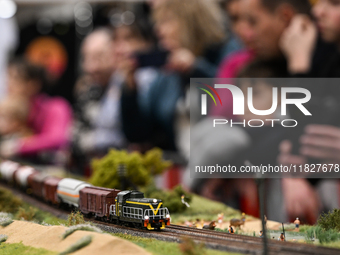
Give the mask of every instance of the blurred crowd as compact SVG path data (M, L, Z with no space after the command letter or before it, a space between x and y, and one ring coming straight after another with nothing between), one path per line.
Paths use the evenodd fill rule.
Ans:
M80 67L71 102L60 96L49 94L49 88L52 79L46 70L23 56L15 56L4 65L0 65L6 74L6 84L0 105L0 153L2 157L23 160L39 164L55 164L69 167L79 174L83 174L91 159L105 155L110 148L144 152L156 146L181 158L181 164L188 163L190 152L190 102L189 98L190 78L286 78L290 77L317 78L340 78L340 0L225 0L221 1L205 0L148 0L147 4L150 11L150 15L140 15L129 25L95 27L80 43L78 59ZM286 165L307 163L310 158L327 163L340 163L340 126L335 123L307 125L296 141L290 141L279 135L280 129L261 129L261 133L248 130L230 130L230 137L217 133L208 137L217 143L215 150L204 151L204 141L196 147L203 150L199 164L206 163L205 158L219 153L222 160L229 159L245 149L255 159L266 159L269 163ZM286 178L267 180L267 214L269 218L283 221L298 217L309 223L314 223L321 211L339 207L340 201L340 183L334 179L296 179ZM258 213L256 184L253 179L215 179L191 181L186 177L187 188L207 197L232 205L254 215ZM244 92L251 85L254 90L254 108L263 110L271 108L272 84L238 84ZM233 118L231 92L220 93L224 107L212 108L208 115L214 117ZM266 145L263 140L277 136L271 155L261 155L261 148ZM194 118L197 128L191 131L194 145L195 136L204 137L204 123ZM293 155L292 148L294 142L299 143L301 149ZM237 145L229 156L231 139ZM245 112L245 119L254 119L250 112ZM329 95L340 99L340 94Z

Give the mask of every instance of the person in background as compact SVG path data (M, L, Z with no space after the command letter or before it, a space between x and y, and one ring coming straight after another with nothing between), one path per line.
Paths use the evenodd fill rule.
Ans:
M310 18L310 6L308 1L272 0L241 0L245 17L253 31L254 58L259 59L277 59L282 66L282 70L288 72L286 74L301 77L338 77L337 55L330 46L318 39L315 27ZM303 219L312 224L316 221L321 208L337 208L337 192L334 192L334 181L326 183L324 179L318 184L306 179L297 179L285 178L278 182L271 180L270 185L272 206L268 207L268 214L283 220L288 220L298 215L302 215ZM333 126L309 125L306 129L306 134L299 140L302 145L301 156L291 155L292 144L286 140L280 145L281 154L279 158L279 164L287 165L294 164L301 164L306 161L306 157L324 160L334 161L336 151L334 144L337 140L337 128ZM334 39L337 31L335 9L334 3L319 1L315 6L313 11L321 28L321 35L326 41L335 43ZM329 153L325 154L325 146ZM326 146L323 141L329 141ZM318 140L322 134L322 139ZM329 13L325 14L327 9Z
M340 15L340 1L322 0L316 2L312 10L313 15L316 20L316 25L306 16L298 16L293 20L281 39L281 47L287 59L287 65L289 70L294 76L301 77L329 77L331 78L340 77L340 27L339 23ZM340 140L340 130L339 126L311 124L305 127L304 132L298 140L300 145L299 155L293 155L292 151L293 147L292 141L286 140L281 143L280 148L280 154L278 160L280 164L287 165L293 164L300 165L308 162L308 158L320 161L324 163L340 164L340 152L339 148ZM287 200L291 201L287 206L288 213L292 217L298 215L302 216L310 214L317 210L314 209L321 201L325 210L329 210L339 207L339 181L334 179L322 180L314 187L304 179L284 179L283 186L287 195ZM320 68L315 68L313 53L318 46L317 27L323 41L330 44L328 48L335 47L336 51L329 57L322 59ZM309 198L314 197L317 192L319 193L318 200ZM296 192L297 186L300 192Z
M255 46L254 41L254 30L251 26L246 17L244 9L242 0L226 0L224 3L224 8L230 20L232 32L240 39L244 46L244 49L241 49L230 56L227 56L223 61L220 66L217 74L217 78L232 78L236 77L239 71L248 63L253 59Z
M27 125L28 121L29 109L29 103L27 99L20 97L7 97L0 102L0 127L1 143L14 139L30 137L33 133Z
M245 18L253 32L253 37L252 41L254 56L257 59L276 59L282 63L282 66L289 75L301 73L301 65L306 63L305 55L309 64L308 73L303 77L315 77L320 70L324 70L329 58L333 54L331 47L326 46L319 40L317 40L317 34L313 24L309 18L311 8L308 0L297 1L283 0L241 0L242 9ZM297 179L285 178L275 183L275 180L271 180L271 196L272 206L268 207L268 215L274 216L278 220L288 220L298 215L303 215L303 218L312 224L316 221L320 208L320 200L316 190L307 179ZM280 146L281 154L279 158L279 163L284 164L287 158L296 159L295 155L291 155L292 145L285 142ZM224 113L229 113L230 117L231 108L224 109ZM317 8L324 1L320 1L313 9ZM324 130L325 134L329 135L329 130ZM287 165L293 162L298 162L287 160ZM291 59L296 59L300 61L295 63ZM330 203L333 205L328 208L334 207L334 203Z
M303 15L298 15L294 18L281 38L280 44L282 51L287 59L287 64L289 72L300 77L340 77L340 69L339 65L340 53L339 48L340 42L339 38L340 34L340 30L338 22L337 22L340 16L340 1L319 0L315 3L312 10L312 13L316 20L316 25L310 17ZM335 49L331 55L327 55L327 58L319 60L322 64L319 69L314 67L315 58L312 53L317 49L319 39L318 36L318 31L321 38L328 48Z
M29 101L29 112L27 125L34 133L32 136L14 139L0 144L0 151L2 156L6 158L15 156L28 158L33 160L40 156L45 158L46 153L52 152L53 156L46 160L50 163L65 163L66 159L64 153L68 148L70 141L70 132L72 120L72 110L69 104L63 98L55 97L50 97L43 93L45 84L45 69L34 65L24 59L15 59L10 62L8 68L8 95L11 97L21 97Z
M239 17L233 19L235 32L245 44L245 49L235 53L225 59L219 68L217 78L235 78L241 70L255 59L265 60L272 59L280 59L284 62L283 54L280 48L280 40L282 35L296 14L300 14L309 15L310 11L310 4L308 0L295 1L287 0L232 0L227 2L227 11L231 17ZM223 116L227 118L232 118L232 97L229 91L225 90L220 93L221 99L225 102L224 106L219 108L213 107L210 112L210 116Z
M232 78L236 76L238 72L244 65L244 63L248 63L251 58L252 60L254 47L253 42L254 36L253 31L247 21L242 9L242 5L241 0L226 0L221 3L223 3L223 7L226 12L229 22L230 20L231 37L238 43L243 46L225 56L219 67L217 74L217 78Z
M140 132L143 133L143 125L137 126L145 120L143 119L136 119L140 116L131 116L129 109L137 107L136 104L142 104L146 101L150 86L153 83L157 76L158 61L161 61L164 56L164 52L156 48L156 38L153 32L153 28L151 24L148 20L142 18L138 18L130 25L125 25L115 28L114 39L115 46L114 50L118 65L116 75L120 77L120 82L126 86L129 90L138 91L136 94L136 100L128 101L126 107L122 107L122 123L124 134L129 142L128 147L130 150L145 151L151 147L148 144L138 143Z
M179 0L172 1L161 1L155 6L154 11L155 28L162 48L168 51L168 56L165 63L159 71L156 79L151 85L145 100L139 104L135 103L133 108L131 102L136 102L137 90L124 85L122 108L130 119L129 126L139 136L129 142L148 143L166 150L176 151L181 146L185 152L189 144L189 138L186 127L188 116L185 101L185 96L189 86L190 78L199 77L214 77L219 63L227 51L224 47L225 39L225 32L223 24L223 17L217 4L211 1L197 0L188 2Z
M19 31L16 19L14 17L10 18L0 18L0 30L2 34L0 41L0 98L2 99L6 96L7 90L6 92L7 78L6 76L8 63L11 55L17 47L19 39Z
M260 128L251 128L239 126L233 126L232 128L228 126L215 127L212 135L211 132L211 124L209 116L208 121L204 120L196 126L192 128L191 139L192 150L191 164L201 166L217 164L220 165L232 165L241 166L246 159L257 165L254 160L258 160L264 164L270 163L275 164L278 153L278 149L273 149L268 152L265 150L268 145L272 145L272 141L276 141L277 135L280 139L281 129L272 128L269 122ZM255 216L258 216L258 204L257 187L255 181L249 178L232 179L226 178L222 174L221 178L198 179L189 184L192 190L200 194L205 197L225 203ZM272 88L280 85L272 79L276 77L283 77L287 75L283 68L275 61L255 61L245 67L240 73L235 83L242 91L247 98L248 88L252 87L252 102L255 109L262 110L269 109L272 105ZM262 120L264 124L266 119L276 119L280 118L278 111L266 116L258 116L249 111L246 100L245 99L244 115L235 117L235 121L242 122L243 120L247 123L253 119Z
M239 72L249 63L254 59L254 32L246 18L244 10L242 4L242 0L227 0L223 2L223 6L230 21L232 31L235 35L244 44L244 48L232 53L232 54L226 56L221 63L218 69L216 77L219 78L236 78ZM209 114L212 116L222 116L228 118L232 118L232 97L229 91L223 90L219 92L221 99L224 103L224 107L214 107L210 110Z
M119 101L120 99L120 87L113 74L117 67L117 63L114 52L113 33L111 29L105 28L98 28L88 35L84 40L81 49L81 63L83 74L79 79L75 87L75 109L76 113L73 133L73 158L76 162L77 168L82 168L87 165L89 158L96 155L105 155L109 148L123 148L125 145L125 139L121 128L120 109Z

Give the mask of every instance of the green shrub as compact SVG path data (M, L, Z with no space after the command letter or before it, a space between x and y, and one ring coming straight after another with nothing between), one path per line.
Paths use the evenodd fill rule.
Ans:
M38 210L34 208L30 206L31 207L26 208L20 207L19 210L16 215L16 218L21 219L28 221L32 221L36 215L37 211Z
M313 226L315 227L310 227L306 232L306 241L309 242L310 242L315 239L318 239L321 244L323 244L333 242L339 240L340 236L340 235L336 230L332 229L326 230L324 229L320 226Z
M171 163L162 159L162 150L155 148L143 155L137 152L129 153L124 150L110 150L108 154L102 158L93 160L92 165L93 173L90 180L91 183L96 186L111 188L122 189L118 168L122 165L126 167L126 172L125 177L130 183L128 189L134 189L133 185L142 187L152 183L153 179L152 176L162 173L166 168L170 167Z
M79 240L64 251L58 254L61 255L66 255L74 252L79 250L84 247L88 245L92 242L92 236L84 236Z
M173 190L169 191L165 191L157 189L155 186L150 185L145 191L144 197L161 199L163 201L164 205L164 206L168 208L170 213L176 213L185 211L187 209L186 205L182 203L181 198L182 195L186 196L185 197L184 201L190 204L192 200L192 194L189 193L183 190L183 189L180 185L175 187Z
M72 213L68 215L67 224L68 226L72 226L82 224L86 223L85 222L84 218L81 212L79 211L75 211L77 212L72 212Z
M88 231L93 232L102 233L102 231L98 228L94 226L87 224L82 224L78 225L75 225L68 228L62 235L62 239L66 239L65 238L73 233L78 230Z
M317 225L321 227L322 229L326 230L330 230L332 229L338 231L336 232L340 232L340 209L335 209L332 211L327 212L329 213L325 213L321 214L318 220Z

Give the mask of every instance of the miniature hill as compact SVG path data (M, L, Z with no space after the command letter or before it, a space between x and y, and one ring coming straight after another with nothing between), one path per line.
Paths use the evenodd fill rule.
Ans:
M39 248L43 248L51 251L62 252L68 248L84 236L92 235L92 242L87 246L73 253L75 255L88 255L99 254L103 255L110 254L114 251L114 254L121 254L128 255L126 254L137 255L150 254L140 247L123 239L106 234L102 234L84 231L77 231L72 234L62 241L61 237L67 228L62 226L44 226L29 222L19 221L15 221L6 227L0 227L0 234L4 234L8 235L7 243L18 243L22 242L23 245Z

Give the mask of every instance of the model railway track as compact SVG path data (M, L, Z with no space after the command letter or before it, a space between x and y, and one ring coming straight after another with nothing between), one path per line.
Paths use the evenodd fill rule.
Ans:
M254 244L261 243L261 247L263 245L262 243L263 239L257 237L247 236L243 236L210 230L202 229L195 229L183 226L175 225L170 225L163 231L169 231L173 232L182 233L189 232L195 239L199 236L207 237L211 237L215 239L230 240L236 242L242 241L243 244ZM287 253L288 254L320 254L324 255L329 254L336 254L340 252L340 251L336 249L318 246L306 244L302 244L289 242L283 242L275 240L268 240L269 251L279 251L279 254Z
M197 242L205 244L207 248L216 249L218 250L258 255L263 253L263 239L255 237L231 234L209 230L197 229L176 225L167 226L163 231L151 231L122 226L95 220L91 218L86 218L85 221L90 221L94 223L103 230L112 233L121 233L148 238L152 238L164 241L179 242L184 238L190 238ZM340 250L336 249L304 244L277 241L273 240L268 240L268 246L269 254L282 255L330 255L339 254ZM66 219L69 212L63 209L52 206L10 186L6 184L1 183L0 186L10 190L24 201L52 214L60 218Z

